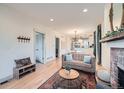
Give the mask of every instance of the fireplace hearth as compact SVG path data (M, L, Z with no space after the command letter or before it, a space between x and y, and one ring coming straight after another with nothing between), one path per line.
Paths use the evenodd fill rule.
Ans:
M110 80L112 88L116 88L114 89L120 88L118 89L122 88L120 89L124 88L124 48L111 48L110 50L111 56L110 61L111 59L111 63L110 67L111 65L110 70Z

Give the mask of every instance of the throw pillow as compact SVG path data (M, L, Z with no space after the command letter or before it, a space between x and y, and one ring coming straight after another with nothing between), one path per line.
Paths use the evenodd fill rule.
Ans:
M83 59L84 63L91 64L91 56L84 56L84 61Z
M69 62L73 61L72 54L67 54L66 57L66 61L71 61Z

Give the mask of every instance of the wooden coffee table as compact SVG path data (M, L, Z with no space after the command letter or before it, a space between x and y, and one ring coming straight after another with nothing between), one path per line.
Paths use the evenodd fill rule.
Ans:
M70 72L65 69L61 69L59 72L59 74L62 78L69 79L75 79L79 77L79 74L76 70L72 69L71 68Z
M58 84L55 84L57 89L58 86L58 88L67 89L80 89L81 87L81 83L82 85L81 79L80 79L78 71L77 71L73 69L70 70L70 74L67 70L64 69L61 69L59 72L59 74L61 78L58 82Z

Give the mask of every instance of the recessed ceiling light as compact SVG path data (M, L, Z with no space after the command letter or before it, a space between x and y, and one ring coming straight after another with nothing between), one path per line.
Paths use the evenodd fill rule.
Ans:
M87 9L83 9L83 12L87 12L89 10Z
M55 21L53 20L55 19L50 19L51 22Z

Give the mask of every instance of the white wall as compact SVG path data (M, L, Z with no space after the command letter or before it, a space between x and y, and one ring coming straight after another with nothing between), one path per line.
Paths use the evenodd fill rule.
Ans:
M35 49L35 36L34 31L41 32L45 34L45 54L46 62L47 62L51 60L55 59L55 39L56 33L52 30L46 27L39 24L39 22L32 18L21 13L10 7L0 4L0 81L7 77L11 78L13 74L13 68L15 65L14 60L17 59L28 57L30 57L32 62L35 63L35 55L34 57ZM26 36L31 38L30 43L20 43L17 41L17 37L21 35L22 36Z
M29 51L32 50L33 50L33 29L32 26L34 25L30 23L32 22L25 17L26 16L20 15L19 14L19 13L15 11L11 11L11 8L0 5L0 12L1 10L0 17L0 61L1 59L0 66L0 79L5 78L3 77L11 76L13 72L13 66L15 65L14 63L14 59L22 58L30 56L32 61L33 62L34 62L33 57L33 51ZM18 43L17 38L19 35L23 35L26 36L31 37L31 39L30 43Z
M60 56L63 54L65 54L71 51L71 38L70 37L63 34L63 35L57 32L56 33L56 37L60 38L60 50L61 48L60 52Z
M102 43L102 65L109 70L110 70L110 49L111 47L115 47L124 48L124 40L117 40L119 41L115 41L106 43ZM120 26L122 13L122 4L114 4L113 7L113 13L114 11L113 15L114 13L113 17L114 29L116 25L117 26ZM104 37L105 33L108 31L110 31L109 14L110 4L106 4L105 6L104 15L104 21L103 28L104 26L102 33L102 37Z

